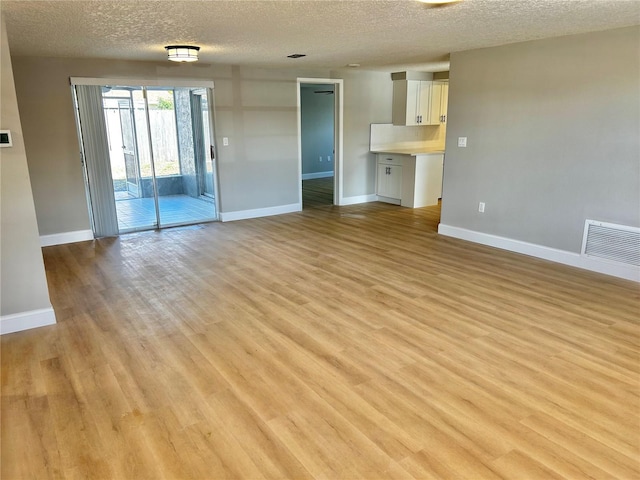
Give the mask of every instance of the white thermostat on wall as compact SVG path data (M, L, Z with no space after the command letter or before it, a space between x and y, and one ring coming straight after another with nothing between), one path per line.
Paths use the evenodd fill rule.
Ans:
M10 130L0 130L0 147L11 147L12 145L12 141L11 134Z

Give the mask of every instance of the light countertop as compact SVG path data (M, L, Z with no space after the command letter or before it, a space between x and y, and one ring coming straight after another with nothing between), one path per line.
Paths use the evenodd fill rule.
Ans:
M442 149L431 149L409 148L387 148L383 149L370 150L373 153L378 153L399 154L415 156L421 155L432 154L444 154L446 150Z

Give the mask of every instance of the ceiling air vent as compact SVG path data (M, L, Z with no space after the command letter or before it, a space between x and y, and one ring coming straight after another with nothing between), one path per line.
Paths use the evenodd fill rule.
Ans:
M640 266L640 228L588 220L586 220L582 248L582 254L587 256L600 258L621 263L628 265Z

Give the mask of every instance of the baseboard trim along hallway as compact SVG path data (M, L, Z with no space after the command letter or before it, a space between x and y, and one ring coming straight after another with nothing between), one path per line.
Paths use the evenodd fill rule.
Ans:
M40 236L40 242L42 247L72 243L89 240L93 240L94 236L92 230L84 230L65 232L54 234Z
M0 335L12 333L55 324L56 322L56 318L55 313L52 307L48 308L42 309L1 316L0 319Z
M255 209L245 210L230 212L220 212L220 218L222 222L233 221L277 215L301 211L301 205L297 203L295 204L283 205L279 206Z

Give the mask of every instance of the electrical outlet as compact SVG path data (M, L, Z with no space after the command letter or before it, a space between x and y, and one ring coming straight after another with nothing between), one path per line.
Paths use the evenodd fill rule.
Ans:
M458 147L467 147L467 137L458 137Z
M229 138L227 137L223 137L223 146L228 146L229 144Z
M479 202L478 212L483 213L485 212L485 203L483 202Z
M322 156L319 156L319 162L322 162L323 160Z
M327 161L330 162L331 162L331 156L327 156Z

